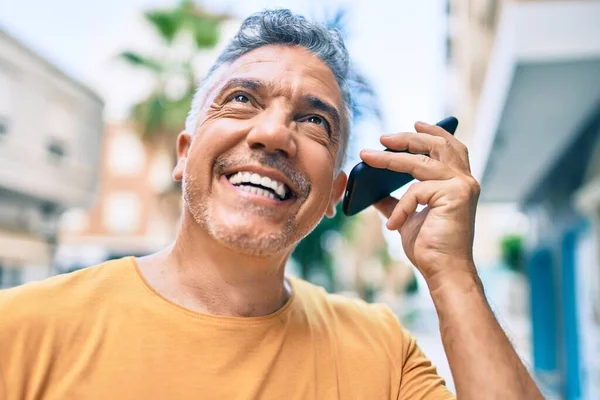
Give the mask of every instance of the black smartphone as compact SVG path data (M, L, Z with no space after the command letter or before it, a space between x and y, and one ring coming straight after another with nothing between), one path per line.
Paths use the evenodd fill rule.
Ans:
M410 174L372 167L363 162L359 162L350 172L346 189L343 201L343 211L345 215L350 216L354 215L386 197L396 190L410 182L414 179ZM441 127L453 135L457 129L458 123L457 118L451 116L435 124ZM399 152L407 152L387 149L384 151Z

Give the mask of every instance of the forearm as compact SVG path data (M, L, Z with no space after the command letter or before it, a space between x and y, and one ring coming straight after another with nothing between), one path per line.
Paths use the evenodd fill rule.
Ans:
M495 317L487 302L479 278L473 273L460 272L428 282L433 300L438 314L442 339L455 384L458 399L484 399L488 398L517 399L536 399L542 396ZM462 268L452 269L456 271L466 271Z

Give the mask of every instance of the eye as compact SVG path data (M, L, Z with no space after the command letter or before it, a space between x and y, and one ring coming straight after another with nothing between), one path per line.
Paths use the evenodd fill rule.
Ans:
M312 116L306 119L307 122L316 124L321 126L325 126L326 124L325 120L322 118L318 116Z
M250 99L246 95L242 94L238 94L233 97L233 101L235 102L242 103L246 103L244 104L250 103Z
M320 116L316 115L310 115L312 116L305 117L302 122L307 122L321 127L325 129L330 136L331 132L331 131L329 123L326 119Z

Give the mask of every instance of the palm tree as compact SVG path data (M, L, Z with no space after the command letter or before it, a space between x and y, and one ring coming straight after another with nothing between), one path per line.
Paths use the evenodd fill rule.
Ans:
M200 79L193 67L195 57L199 50L214 48L218 40L220 24L229 17L225 15L210 14L201 7L190 0L181 0L174 8L150 10L144 13L145 20L155 29L162 41L162 53L157 56L143 55L133 51L124 51L120 57L131 65L149 72L155 77L154 86L150 94L144 99L132 107L132 119L138 123L141 135L145 139L172 142L175 136L183 129L185 118L190 107L194 91Z
M202 57L201 51L213 48L218 42L221 23L230 16L211 14L190 0L180 0L174 7L165 9L150 9L142 15L157 34L160 39L158 54L144 54L134 51L126 51L120 54L120 59L140 70L151 74L153 78L153 87L148 95L131 108L131 118L137 125L137 131L146 142L151 158L170 157L171 167L175 165L176 157L174 146L176 136L184 129L185 119L190 108L194 92L201 78L194 67L198 57ZM157 195L160 212L174 234L180 217L181 201L181 186L173 182L168 186L161 188Z

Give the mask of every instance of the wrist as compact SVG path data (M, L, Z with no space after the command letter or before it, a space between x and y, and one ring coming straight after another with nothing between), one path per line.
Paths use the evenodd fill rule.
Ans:
M443 269L425 279L432 297L439 296L444 296L448 294L454 294L483 293L483 288L482 283L477 273L476 267L472 261L460 261L462 262L449 263L443 266Z

